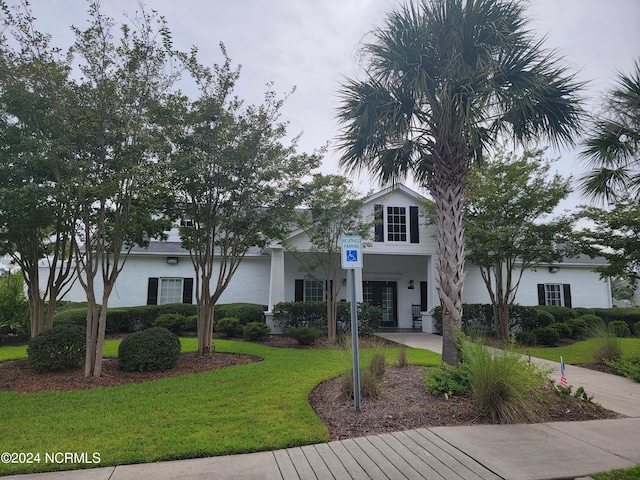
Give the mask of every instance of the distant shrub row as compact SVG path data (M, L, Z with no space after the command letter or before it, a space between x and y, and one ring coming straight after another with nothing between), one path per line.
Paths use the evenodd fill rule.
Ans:
M155 305L131 307L109 308L107 314L106 333L127 333L139 331L155 326L165 327L174 332L183 331L195 331L197 307L193 304L180 304ZM226 317L238 318L241 325L253 322L262 322L266 306L247 303L217 304L214 310L214 322ZM54 325L67 324L85 326L87 310L86 304L68 304L54 315Z
M553 338L555 336L547 330L540 331L549 327L558 331L559 338L578 338L584 334L581 322L574 322L578 319L585 321L587 327L596 320L601 320L608 324L612 324L620 336L640 335L640 307L602 309L572 308L557 306L527 306L513 305L510 309L509 327L512 334L518 334L522 337L528 333L537 332L543 337ZM463 308L462 327L464 332L468 334L489 334L494 332L492 305L488 304L465 304ZM435 331L442 333L442 314L441 307L435 307L432 311Z

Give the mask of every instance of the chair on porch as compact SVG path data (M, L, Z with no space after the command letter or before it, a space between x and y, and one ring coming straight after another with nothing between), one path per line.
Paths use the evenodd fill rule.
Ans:
M412 304L412 327L413 329L420 328L421 330L422 324L421 305L419 304Z

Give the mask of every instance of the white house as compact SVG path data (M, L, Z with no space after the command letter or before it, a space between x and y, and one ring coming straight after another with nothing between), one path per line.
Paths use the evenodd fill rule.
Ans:
M373 216L379 220L370 240L363 247L363 269L355 271L355 299L383 307L383 327L411 328L415 325L412 312L419 309L422 331L431 332L431 309L439 303L436 291L435 272L436 249L435 226L430 224L421 211L426 199L404 185L382 190L368 197L363 206L363 216ZM132 251L118 279L109 304L113 307L183 302L194 303L194 270L187 252L174 234L166 241L152 241L148 248L137 248ZM218 303L248 302L268 305L267 320L274 304L283 301L323 300L322 281L306 278L299 270L299 261L280 243L276 242L263 249L253 248L245 258ZM593 270L603 260L581 257L555 265L546 265L524 274L515 302L522 305L556 305L611 308L610 282L601 280ZM462 301L466 303L489 303L489 297L477 266L468 265ZM291 232L288 242L302 252L310 246L308 237L301 231ZM84 292L77 284L66 296L65 300L84 301ZM340 282L339 300L349 299L346 270Z

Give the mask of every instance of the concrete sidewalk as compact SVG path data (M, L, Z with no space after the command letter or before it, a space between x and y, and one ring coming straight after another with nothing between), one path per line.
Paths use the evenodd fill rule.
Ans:
M581 422L560 422L524 425L486 425L419 429L266 452L186 460L5 477L24 480L128 480L150 478L154 480L245 479L283 480L294 479L369 479L540 480L577 478L593 473L640 464L640 384L624 378L567 365L566 374L569 384L582 387L605 407L630 418ZM387 338L413 347L440 351L442 341L441 336L419 333L383 334ZM559 379L559 363L540 361L555 369Z

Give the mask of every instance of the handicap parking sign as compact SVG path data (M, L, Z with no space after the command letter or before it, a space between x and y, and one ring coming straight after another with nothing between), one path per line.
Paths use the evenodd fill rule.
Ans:
M343 269L362 269L362 238L359 236L341 236L341 265Z

